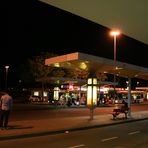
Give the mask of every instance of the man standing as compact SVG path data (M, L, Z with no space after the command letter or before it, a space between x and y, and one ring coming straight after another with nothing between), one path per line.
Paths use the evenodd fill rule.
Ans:
M8 126L8 121L10 113L12 106L12 101L13 103L12 98L8 93L4 93L0 99L1 112L0 115L0 128L3 129L8 129L7 124Z

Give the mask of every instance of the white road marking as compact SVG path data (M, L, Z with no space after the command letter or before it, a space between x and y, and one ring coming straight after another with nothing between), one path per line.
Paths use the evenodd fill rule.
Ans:
M81 145L77 145L69 147L67 148L73 148L84 147L86 145L82 144Z
M134 131L136 132L131 132L127 134L130 135L136 134L141 132L139 131Z
M115 139L119 138L117 137L112 137L110 138L102 139L101 141L103 142Z

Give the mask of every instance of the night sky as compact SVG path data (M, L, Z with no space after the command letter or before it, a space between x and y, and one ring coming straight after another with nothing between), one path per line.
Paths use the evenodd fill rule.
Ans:
M91 54L108 58L113 59L113 38L109 34L110 29L95 23L83 18L49 5L43 3L38 1L34 1L14 0L13 2L11 1L3 8L4 14L4 19L6 23L4 26L6 29L4 35L7 34L7 36L4 40L0 47L3 55L7 55L7 58L1 56L0 61L1 67L7 64L10 65L9 71L10 71L12 77L19 80L19 71L18 66L22 63L29 57L33 56L38 55L42 52L49 51L60 55L77 51ZM117 60L141 66L148 67L147 56L148 45L136 40L125 35L121 34L117 40ZM4 69L1 73L2 80L3 78Z

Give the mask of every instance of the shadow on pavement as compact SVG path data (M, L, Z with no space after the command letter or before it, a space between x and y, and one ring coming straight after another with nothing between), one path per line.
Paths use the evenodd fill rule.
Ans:
M26 129L30 129L34 127L32 126L26 126L26 127L19 125L15 125L11 126L11 125L7 128L10 130L21 129L19 130Z

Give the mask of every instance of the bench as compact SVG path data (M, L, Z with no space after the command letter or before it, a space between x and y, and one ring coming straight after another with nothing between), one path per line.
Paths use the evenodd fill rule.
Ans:
M127 119L127 116L129 109L128 107L123 106L119 109L113 109L112 116L113 114L113 119L116 119L117 116L122 113L124 114L126 119Z

